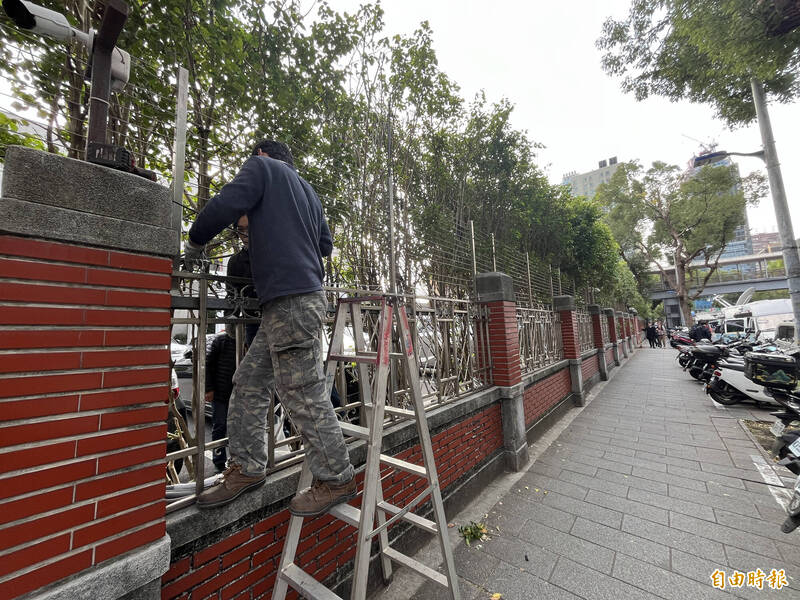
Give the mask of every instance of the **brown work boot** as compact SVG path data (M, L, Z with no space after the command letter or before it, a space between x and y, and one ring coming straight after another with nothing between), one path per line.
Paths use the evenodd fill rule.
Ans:
M356 497L357 488L355 476L349 482L338 484L330 482L315 480L310 488L306 488L300 492L291 500L289 508L290 513L297 516L315 516L326 512L335 505L345 502Z
M229 467L224 471L222 477L216 484L202 492L197 498L197 504L199 508L210 508L220 506L229 503L246 491L253 489L263 484L266 479L266 475L252 477L241 473L241 465L232 462Z

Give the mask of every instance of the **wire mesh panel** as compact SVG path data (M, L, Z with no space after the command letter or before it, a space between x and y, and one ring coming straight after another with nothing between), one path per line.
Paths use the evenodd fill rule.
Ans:
M517 307L517 314L521 366L522 374L533 372L562 360L564 355L559 314L551 310Z
M584 310L578 309L575 314L578 324L578 334L580 350L582 354L591 350L594 348L593 327L590 314Z

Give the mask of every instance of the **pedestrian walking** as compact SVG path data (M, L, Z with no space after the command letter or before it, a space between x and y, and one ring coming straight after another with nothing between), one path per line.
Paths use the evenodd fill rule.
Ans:
M354 498L357 492L354 472L339 424L326 390L320 336L327 303L322 287L324 257L332 253L332 239L318 198L312 187L297 174L289 147L280 142L265 139L254 147L253 153L230 183L224 186L197 217L189 232L184 261L191 267L202 257L204 246L225 227L244 214L248 216L250 265L262 313L260 328L234 376L227 421L230 459L221 479L217 484L198 495L197 504L202 508L220 506L265 482L267 461L265 436L269 399L275 389L302 438L313 482L311 487L300 491L290 502L289 510L293 515L311 516L323 513L334 505Z
M644 331L649 343L651 349L656 347L656 342L657 336L656 329L652 322L648 322L648 324Z
M658 321L656 326L656 330L658 343L658 348L665 348L666 346L665 342L666 336L666 330L662 321Z

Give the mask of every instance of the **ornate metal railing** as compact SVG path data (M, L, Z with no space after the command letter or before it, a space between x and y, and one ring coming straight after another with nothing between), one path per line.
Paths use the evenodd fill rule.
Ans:
M558 313L544 308L529 308L517 307L517 316L521 367L522 373L529 373L550 365L563 359L563 346L561 334L561 325Z
M194 502L194 498L215 475L210 458L210 450L227 445L227 439L208 441L205 417L207 410L205 399L205 361L208 331L212 326L230 323L235 325L237 345L237 363L244 353L245 325L258 322L258 302L252 295L249 281L214 274L178 272L173 274L172 327L185 327L190 349L181 361L182 375L191 375L191 398L183 408L179 398L171 398L169 440L174 450L168 453L168 510L172 511ZM488 308L466 300L408 296L404 298L412 332L424 401L427 408L450 402L490 384L491 366L489 356ZM273 393L268 412L268 472L276 471L301 461L304 454L301 439L284 413L278 399ZM339 363L333 377L331 398L340 419L358 423L364 418L359 371L354 364ZM387 390L387 404L405 408L409 397L409 387L396 361L400 358L399 352L393 359ZM322 349L326 354L338 297L375 296L377 292L356 289L326 288L328 304ZM379 306L365 302L360 317L365 350L377 350ZM351 323L345 332L345 353L352 353L356 344ZM393 354L398 352L398 340L394 340ZM370 381L374 367L369 366Z
M578 325L578 331L579 345L581 354L589 351L594 348L593 327L590 314L584 310L578 309L575 313Z
M608 319L605 314L601 313L600 316L600 323L602 338L604 344L608 344L610 341L610 336L608 324Z

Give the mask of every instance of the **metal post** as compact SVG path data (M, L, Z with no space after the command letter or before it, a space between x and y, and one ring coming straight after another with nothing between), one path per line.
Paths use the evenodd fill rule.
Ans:
M193 355L194 368L197 373L193 406L195 425L195 435L197 451L195 462L195 492L198 496L204 490L205 468L205 406L206 362L206 332L208 315L207 309L208 282L204 274L199 280L198 298L199 302L198 311L199 330L195 342L195 351Z
M558 287L559 295L563 295L562 290L561 273L560 266L556 269L558 269Z
M493 272L497 272L496 260L495 243L495 234L491 233L492 252L493 268Z
M477 273L476 255L475 246L474 224L473 220L470 220L471 243L472 247L473 271L474 277Z
M527 277L528 281L529 301L532 305L533 303L532 289L531 282L531 278L529 258L529 254L530 253L526 252L526 257Z
M112 53L128 15L128 5L120 0L106 0L101 26L93 41L91 64L92 74L90 91L87 139L87 159L89 144L94 142L105 144L106 138L111 82Z
M800 260L785 192L784 185L762 83L752 77L751 85L758 122L762 140L762 144L778 228L781 237L784 262L787 273L789 291L795 321L794 334L795 342L800 341Z
M186 148L187 121L188 103L188 70L179 66L177 76L177 90L175 130L173 153L173 172L172 199L175 204L180 207L182 223L183 217L183 200ZM181 229L179 226L178 231L179 239L181 234Z
M550 291L551 301L554 295L554 288L553 279L552 266L550 263L548 266L549 271L550 285Z
M387 175L389 222L389 234L390 238L389 243L390 281L390 293L395 294L397 291L396 285L395 244L393 197L394 193L393 186L392 155L392 121L391 108L389 108L388 125L388 170Z

